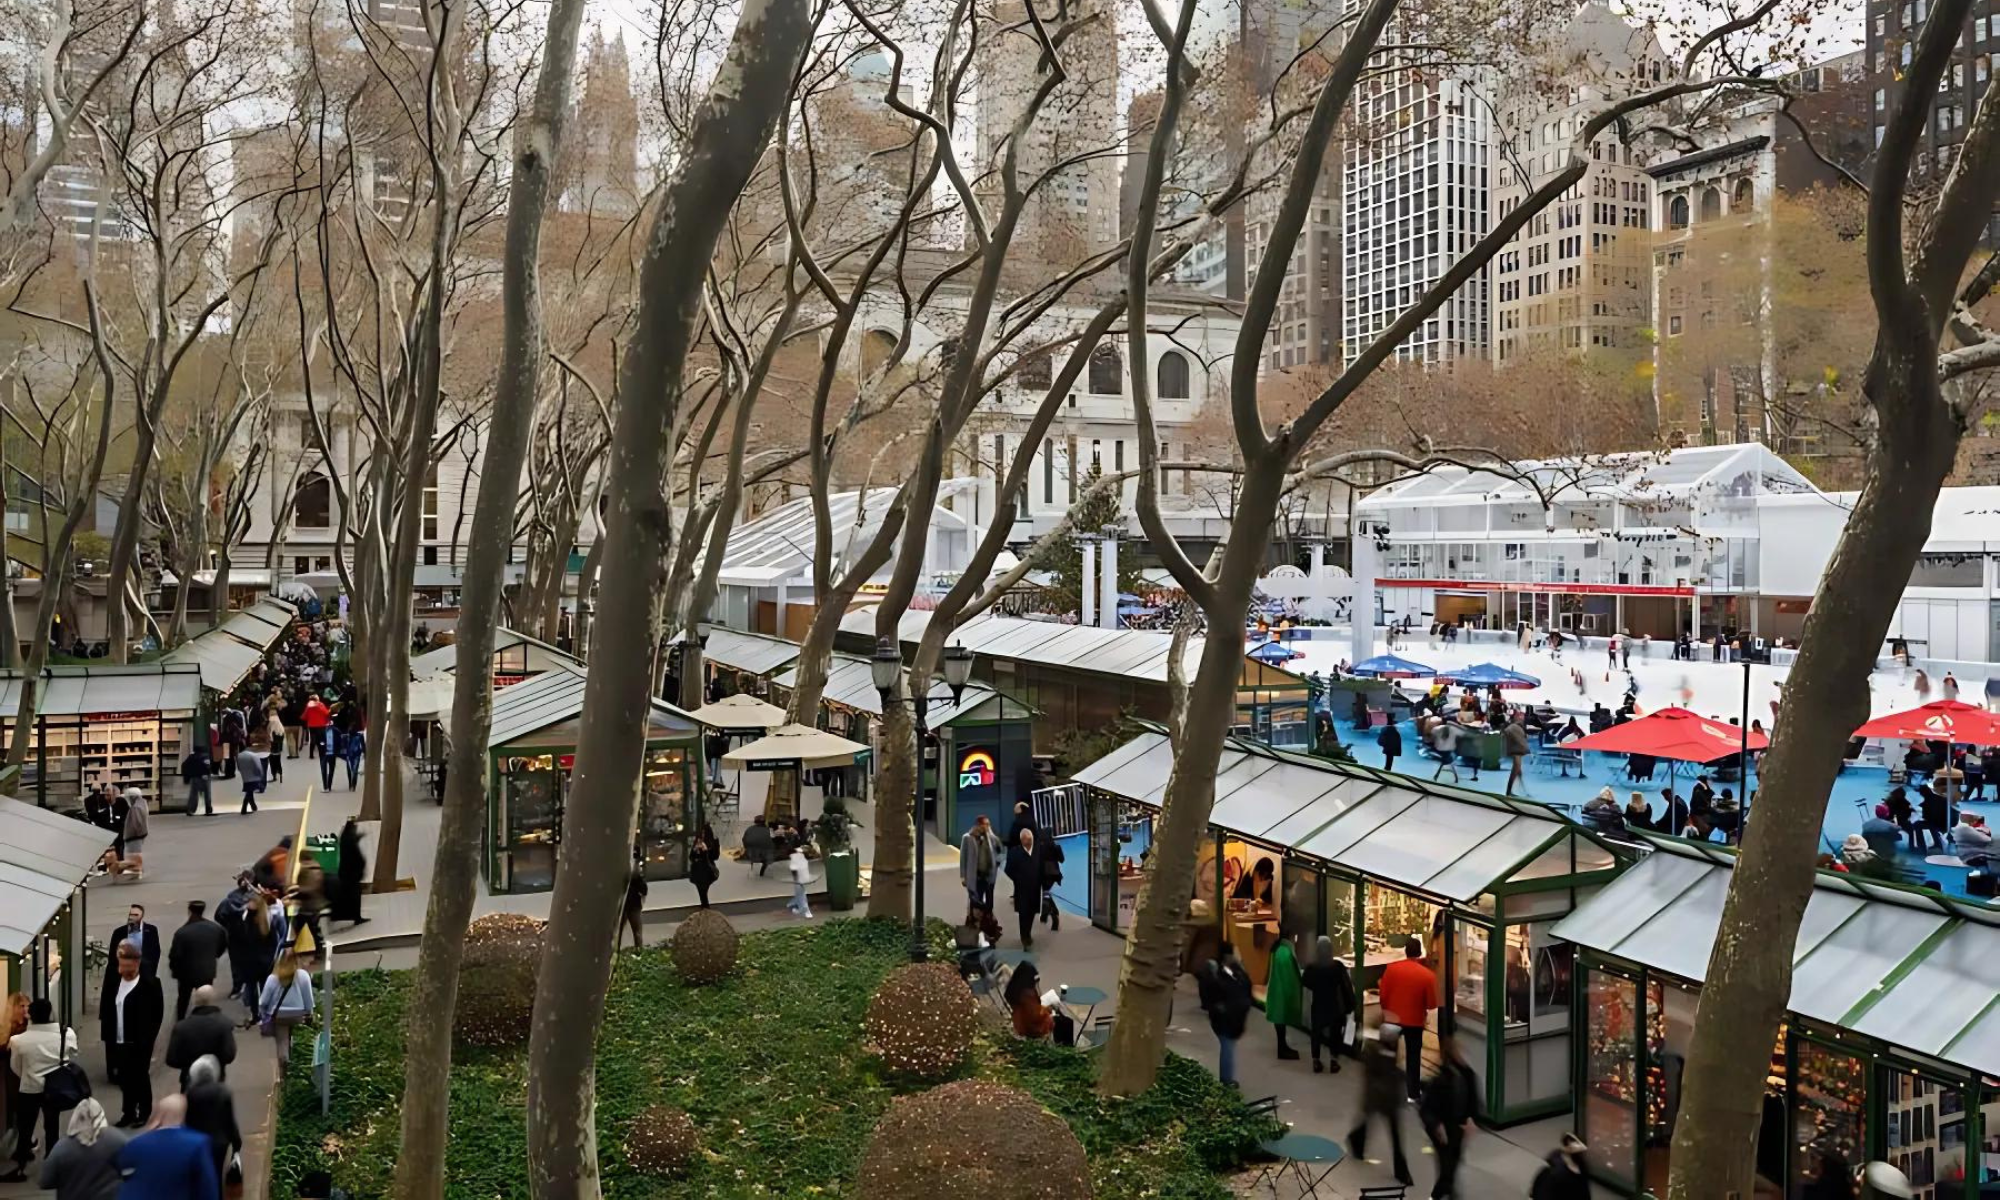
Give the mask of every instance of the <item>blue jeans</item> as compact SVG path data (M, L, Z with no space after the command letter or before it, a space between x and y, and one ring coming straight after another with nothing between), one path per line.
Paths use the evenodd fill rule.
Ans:
M1235 1083L1235 1055L1237 1039L1218 1035L1219 1056L1218 1061L1218 1079L1225 1084Z
M802 917L810 917L811 913L807 899L806 884L799 882L793 882L793 898L787 906L788 910L793 912Z
M319 759L320 773L323 791L331 791L333 783L336 760L331 754L322 754Z

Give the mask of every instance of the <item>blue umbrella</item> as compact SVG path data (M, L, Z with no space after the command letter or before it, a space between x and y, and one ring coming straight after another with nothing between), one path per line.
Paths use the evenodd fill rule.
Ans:
M1438 678L1467 687L1513 689L1540 687L1540 679L1491 663L1481 663L1459 671L1443 673Z
M1411 678L1430 677L1436 674L1434 668L1392 655L1380 655L1354 664L1350 671L1355 675L1382 678Z
M1295 658L1304 657L1301 652L1291 650L1274 638L1247 651L1248 656L1268 665L1281 665Z

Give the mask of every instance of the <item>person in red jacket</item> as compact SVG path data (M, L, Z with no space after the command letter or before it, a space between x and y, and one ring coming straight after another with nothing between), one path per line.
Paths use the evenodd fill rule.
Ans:
M1423 947L1421 939L1411 936L1405 944L1405 960L1390 964L1383 972L1378 987L1383 1022L1398 1025L1403 1043L1407 1089L1411 1100L1419 1098L1422 1075L1421 1057L1424 1034L1430 1012L1441 1006L1437 975L1422 963Z
M323 739L323 731L329 722L331 715L329 709L317 694L310 696L303 708L302 715L303 723L308 732L309 755L318 755L320 743Z

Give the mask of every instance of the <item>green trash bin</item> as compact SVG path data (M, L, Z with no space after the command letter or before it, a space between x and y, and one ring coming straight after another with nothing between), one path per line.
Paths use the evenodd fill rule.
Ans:
M338 876L339 856L339 843L336 835L328 834L315 834L306 836L303 851L312 852L317 863L330 878Z

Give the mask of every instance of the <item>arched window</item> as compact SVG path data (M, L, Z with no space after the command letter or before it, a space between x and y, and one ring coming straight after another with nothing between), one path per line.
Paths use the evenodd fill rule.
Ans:
M1668 210L1668 225L1670 229L1686 229L1689 225L1689 203L1685 195L1676 195L1670 200Z
M1190 373L1187 358L1178 352L1170 350L1162 354L1157 367L1157 390L1159 399L1187 399L1190 395Z
M1734 187L1731 204L1733 213L1747 213L1753 209L1755 194L1753 181L1747 177L1738 180Z
M1052 363L1047 352L1037 352L1022 357L1016 375L1017 382L1022 389L1029 391L1046 391L1052 383Z
M1117 350L1109 346L1101 346L1092 353L1088 369L1089 393L1100 395L1122 395L1122 360Z
M294 524L300 529L327 529L331 524L332 492L329 478L316 472L305 476L298 482L294 503Z
M860 364L862 376L866 378L878 371L894 352L897 344L897 338L887 330L869 330L862 336Z
M1720 190L1710 186L1702 194L1700 205L1700 221L1707 222L1719 219L1722 214L1722 198Z

